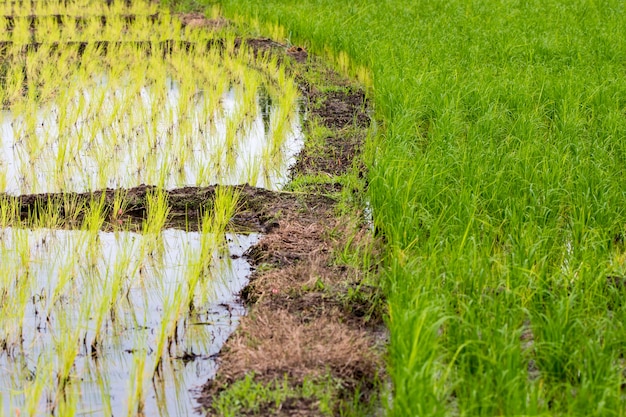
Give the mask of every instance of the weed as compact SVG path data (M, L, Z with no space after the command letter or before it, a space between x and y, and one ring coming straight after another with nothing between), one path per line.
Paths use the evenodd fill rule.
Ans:
M319 415L333 415L336 408L337 394L337 387L342 385L330 376L322 378L306 378L300 383L294 383L286 376L282 379L264 382L257 381L253 373L231 384L223 391L219 395L212 404L213 411L219 416L256 415L265 415L277 413L282 409L288 410L290 402L302 402L309 405L311 411Z

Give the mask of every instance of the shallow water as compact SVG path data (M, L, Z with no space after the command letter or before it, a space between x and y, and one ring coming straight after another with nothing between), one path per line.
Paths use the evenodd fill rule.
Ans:
M97 78L93 83L42 108L24 108L1 111L0 118L0 189L12 195L69 191L79 192L107 188L128 188L144 184L161 186L168 189L189 186L248 184L269 189L279 189L287 182L289 169L303 145L303 135L297 111L293 109L279 109L262 89L257 93L254 107L243 109L243 92L233 87L222 94L217 105L201 89L192 94L181 92L181 85L168 78L164 85L112 90L105 76ZM277 124L287 125L287 129L275 132Z
M191 415L194 409L194 388L198 388L214 375L216 368L215 357L245 311L235 295L245 286L251 268L241 257L242 253L257 241L258 236L227 235L223 250L212 251L209 269L201 273L197 286L190 290L188 285L199 272L195 267L202 257L203 235L167 229L157 235L143 235L127 232L95 232L39 229L30 230L8 228L0 231L0 297L4 297L0 311L0 332L5 349L0 352L0 392L2 396L2 415L28 414L29 405L36 415L64 414L63 408L72 403L77 415L128 415L130 397L137 372L143 388L143 415ZM158 335L164 321L176 327L176 338L158 354ZM69 378L63 394L59 389L65 354L74 350L70 358ZM193 310L184 302L178 306L176 299L193 299ZM159 357L163 361L159 371L153 372Z

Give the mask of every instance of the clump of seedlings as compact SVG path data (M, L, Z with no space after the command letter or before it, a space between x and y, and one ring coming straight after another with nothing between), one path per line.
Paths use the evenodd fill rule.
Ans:
M238 195L230 188L218 188L195 233L163 229L168 212L166 189L214 184L248 184L274 189L282 186L302 140L298 124L298 90L274 57L253 54L231 36L218 40L212 32L187 29L152 2L64 0L48 1L22 0L0 3L0 194L0 322L0 384L2 413L71 415L91 413L100 415L189 414L188 393L194 373L203 381L215 371L212 357L236 324L241 307L230 303L249 269L243 260L230 258L255 243L256 236L229 236L227 226L238 204ZM121 220L125 207L121 192L112 211L96 196L86 207L71 197L37 211L27 228L21 224L19 203L6 195L59 192L86 192L107 188L128 188L142 184L158 186L147 198L147 211L140 233L130 231ZM83 219L79 230L61 230L66 219ZM112 224L114 231L102 232L104 223Z
M129 187L144 183L169 188L191 185L247 183L273 189L285 183L287 167L293 160L302 140L298 124L297 105L298 93L294 81L285 76L274 58L266 57L255 58L246 47L235 48L235 39L225 39L223 48L212 46L213 34L191 33L174 24L145 25L141 19L123 23L126 31L124 41L88 40L99 30L86 27L69 40L59 25L47 27L44 39L53 40L26 46L16 40L7 44L3 56L4 65L0 73L2 113L0 124L3 174L0 183L6 192L17 194ZM12 36L22 39L16 23ZM269 101L275 104L267 109L260 106ZM252 59L256 68L263 68L262 72L251 68ZM114 33L124 32L120 27ZM181 41L185 37L194 41Z

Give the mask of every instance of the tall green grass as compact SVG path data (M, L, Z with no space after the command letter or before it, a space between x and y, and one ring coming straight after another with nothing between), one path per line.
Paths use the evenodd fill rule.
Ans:
M386 289L389 303L389 371L394 389L390 415L625 415L626 286L625 273L626 180L624 174L626 151L626 6L623 1L561 0L358 0L347 2L332 0L222 0L225 14L285 26L291 42L307 41L312 51L346 52L353 62L370 68L376 114L386 129L373 140L373 150L368 157L371 201L375 223L387 239Z

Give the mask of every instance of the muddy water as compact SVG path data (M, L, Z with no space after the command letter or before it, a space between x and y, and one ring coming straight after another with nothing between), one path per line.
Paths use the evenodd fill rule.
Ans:
M0 332L4 348L0 354L0 386L2 415L28 415L29 408L36 415L66 415L71 408L79 415L134 415L138 405L132 403L132 395L138 385L144 415L183 416L194 414L194 390L215 373L215 356L245 311L234 295L246 284L250 267L241 257L242 253L258 240L258 236L227 235L221 250L212 251L208 269L199 274L195 267L202 259L203 237L197 233L167 230L157 235L37 229L29 230L8 228L0 231L0 297ZM169 323L170 333L174 335L159 354L159 335L164 323ZM193 300L193 308L186 302L177 305L176 299ZM199 275L198 283L191 291L188 284ZM63 379L65 368L69 377ZM154 369L160 357L161 365Z
M95 81L71 96L57 99L64 104L50 104L40 109L3 110L0 115L0 190L13 195L69 191L79 192L107 188L128 188L144 184L160 186L169 189L186 186L225 185L247 184L270 189L279 189L287 182L289 169L303 145L303 137L298 114L292 109L280 109L272 103L272 98L261 90L257 94L254 106L245 110L241 89L227 89L216 104L199 88L190 99L188 92L183 94L179 83L168 78L163 87L165 91L155 91L155 86L110 90L106 77L95 77ZM287 125L287 129L276 129L279 124Z

